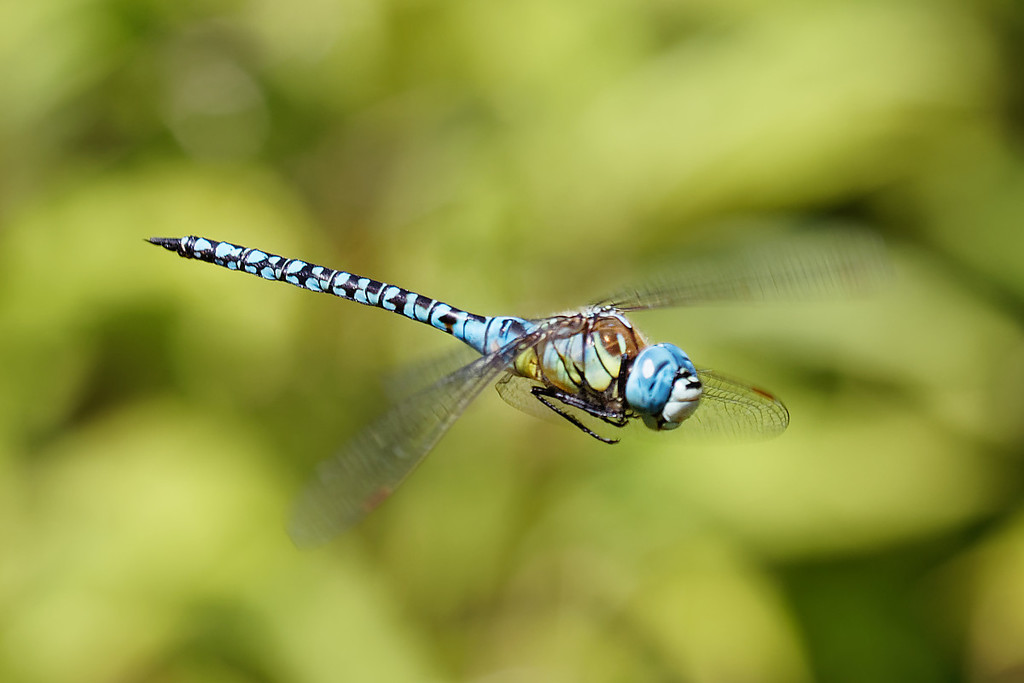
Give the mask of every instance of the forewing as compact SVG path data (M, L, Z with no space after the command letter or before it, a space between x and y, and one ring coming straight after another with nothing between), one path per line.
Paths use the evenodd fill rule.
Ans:
M638 287L625 288L600 301L596 305L610 305L624 312L666 307L733 301L759 301L812 298L839 293L852 293L873 288L889 276L889 266L882 241L875 235L857 229L832 229L818 232L797 234L683 262L664 275Z
M295 504L288 531L298 546L309 546L324 542L355 524L387 498L418 465L475 397L504 371L519 351L532 341L529 336L494 353L476 360L394 405L391 409L360 432L339 455L320 464L313 479L301 493Z
M698 369L698 375L703 385L703 393L699 406L692 416L681 426L680 431L691 434L710 434L746 438L769 438L781 434L788 426L789 414L784 404L770 393L742 382L725 377L705 369Z

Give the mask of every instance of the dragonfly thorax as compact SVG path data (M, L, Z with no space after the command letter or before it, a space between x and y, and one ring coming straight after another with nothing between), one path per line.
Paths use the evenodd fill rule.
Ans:
M674 430L696 410L704 389L690 358L677 346L670 344L657 344L643 348L636 357L628 372L625 391L626 401L633 410L641 416L646 426L655 430Z
M594 309L574 314L554 316L543 323L540 329L549 333L540 342L517 357L514 363L514 371L519 375L601 406L606 409L621 413L624 409L622 386L623 373L629 362L646 342L623 316Z

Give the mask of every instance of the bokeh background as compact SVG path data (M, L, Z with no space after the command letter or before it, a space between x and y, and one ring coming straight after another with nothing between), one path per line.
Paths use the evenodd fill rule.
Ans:
M1024 334L1024 161L1021 156L1024 11L1012 0L776 2L335 0L172 2L122 0L51 0L0 5L0 680L9 681L697 681L1024 681ZM677 341L699 363L771 388L793 414L789 432L767 443L702 443L662 435L610 447L514 411L487 390L398 494L355 530L318 551L297 551L284 531L289 503L316 465L387 407L396 377L455 344L433 330L374 310L177 258L142 241L149 236L207 235L374 276L482 313L538 315L582 304L708 244L835 222L861 225L887 240L896 276L879 292L850 299L657 311L637 319L653 339Z

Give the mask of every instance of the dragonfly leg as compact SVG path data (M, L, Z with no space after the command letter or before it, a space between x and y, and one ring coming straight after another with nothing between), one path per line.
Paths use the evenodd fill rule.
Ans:
M578 408L616 427L623 427L626 423L626 418L610 411L601 411L575 397L560 391L552 387L533 386L530 391L541 403L585 433L604 443L611 444L618 443L619 439L612 439L601 436L584 425L579 419L552 403L550 399L556 399L567 405Z
M541 394L548 397L556 399L565 404L579 409L615 427L623 427L628 423L628 419L620 412L598 408L583 399L553 387L535 386L531 390L534 395Z

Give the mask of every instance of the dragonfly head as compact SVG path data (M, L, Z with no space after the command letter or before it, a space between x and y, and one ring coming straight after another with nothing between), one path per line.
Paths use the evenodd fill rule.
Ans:
M625 396L629 406L641 416L646 426L655 430L675 429L696 410L703 390L701 382L691 361L682 350L671 344L657 344L644 348L635 359L626 382Z

